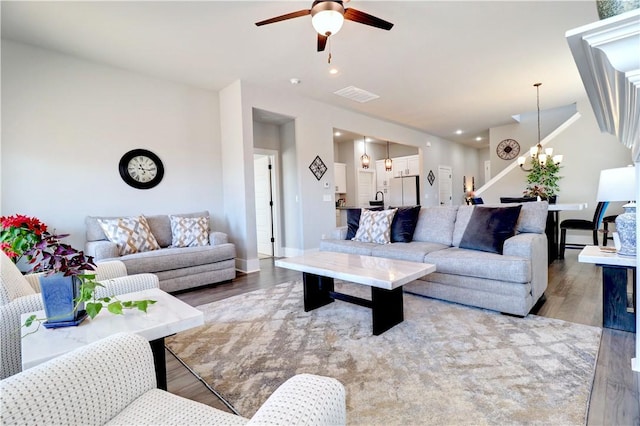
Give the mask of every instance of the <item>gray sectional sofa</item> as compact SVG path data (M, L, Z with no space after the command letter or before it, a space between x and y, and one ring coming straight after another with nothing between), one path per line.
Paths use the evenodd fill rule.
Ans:
M116 244L108 240L97 219L112 219L116 217L102 217L90 216L86 218L86 238L85 253L94 257L97 262L116 259L121 261L126 265L128 275L142 273L152 273L158 276L160 289L171 292L232 280L236 276L235 265L235 244L229 243L227 234L220 232L209 232L209 245L193 247L171 247L172 235L169 215L145 215L151 231L162 249L124 255L120 255ZM209 217L209 212L202 212L174 215L184 217Z
M406 292L525 317L543 295L548 283L547 239L545 232L548 202L539 202L523 203L517 221L516 234L504 242L502 254L464 248L460 248L460 244L471 217L474 208L495 207L504 207L508 205L445 206L421 207L412 241L407 243L393 242L389 244L383 244L346 240L347 227L337 228L332 239L321 240L320 250L351 253L435 264L437 271L404 286Z

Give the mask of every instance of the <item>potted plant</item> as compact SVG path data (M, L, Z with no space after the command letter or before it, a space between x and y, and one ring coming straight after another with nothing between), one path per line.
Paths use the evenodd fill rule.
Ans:
M94 318L105 306L109 312L116 314L122 314L124 309L137 309L146 312L149 305L156 302L152 300L121 301L115 297L95 298L95 291L96 287L104 287L96 280L96 276L93 272L96 268L93 258L59 240L69 235L56 235L45 232L41 234L41 240L25 253L33 267L33 272L43 272L40 281L43 302L45 309L45 318L38 318L33 314L25 321L24 326L29 326L36 321L49 328L77 325L87 317Z
M532 161L532 168L527 177L527 186L523 194L529 197L539 197L542 199L549 200L550 203L554 203L559 191L558 181L562 178L559 174L560 165L552 161L548 161L544 164L542 164L538 161Z

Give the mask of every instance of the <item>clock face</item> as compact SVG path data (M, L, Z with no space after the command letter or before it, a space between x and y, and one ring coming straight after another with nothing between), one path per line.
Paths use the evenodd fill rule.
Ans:
M159 184L163 177L164 171L163 165L159 157L150 151L142 149L135 149L124 154L120 161L119 166L120 175L125 182L134 188L143 189L149 189L154 187Z
M520 147L518 142L513 139L504 139L497 145L496 152L499 158L506 160L511 160L517 157L520 151Z

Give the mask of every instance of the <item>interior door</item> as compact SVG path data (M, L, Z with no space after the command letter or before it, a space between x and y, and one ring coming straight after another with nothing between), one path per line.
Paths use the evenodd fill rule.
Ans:
M375 196L375 175L374 171L370 170L358 170L358 205L361 207L370 207L369 202L370 200L374 200Z
M271 176L270 161L269 156L256 154L254 157L254 173L256 216L257 250L260 255L274 256L272 239L273 235L272 220Z
M452 205L452 168L449 166L438 166L438 175L439 205Z

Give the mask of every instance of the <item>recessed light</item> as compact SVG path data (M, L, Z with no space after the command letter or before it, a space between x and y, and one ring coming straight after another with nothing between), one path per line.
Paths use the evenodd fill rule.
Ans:
M339 70L337 68L333 67L329 69L329 74L334 75L338 74L339 72Z
M337 131L334 133L334 136L341 136L341 132Z
M478 136L478 137L475 138L476 141L480 141L484 138Z
M301 83L301 80L297 78L292 78L291 77L290 82L293 85L297 85Z
M459 129L455 131L455 134L460 135L463 133L463 132L464 131Z

